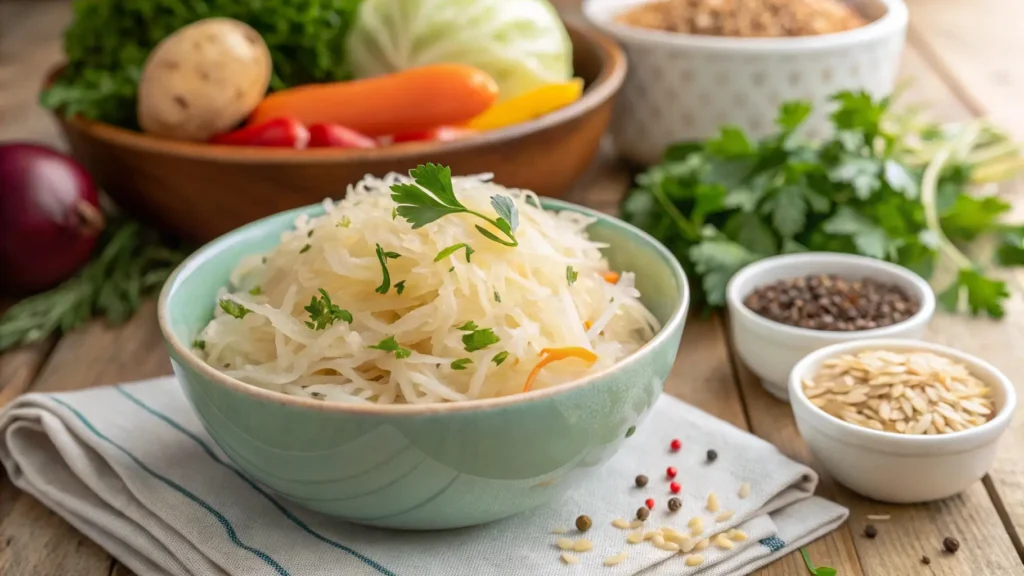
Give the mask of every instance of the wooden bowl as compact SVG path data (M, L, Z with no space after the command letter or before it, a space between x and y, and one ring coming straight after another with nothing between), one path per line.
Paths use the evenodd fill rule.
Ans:
M123 208L158 227L189 241L206 242L242 225L277 212L345 195L346 186L369 174L380 176L392 171L405 172L419 164L433 162L450 166L454 174L494 173L496 181L508 187L528 188L546 196L561 196L590 164L609 122L614 99L625 77L626 59L615 42L594 30L567 23L574 48L574 72L587 83L583 97L571 105L530 122L445 143L409 143L372 150L307 149L298 151L263 148L218 146L162 139L78 117L68 119L57 116L74 156L85 165L99 185Z

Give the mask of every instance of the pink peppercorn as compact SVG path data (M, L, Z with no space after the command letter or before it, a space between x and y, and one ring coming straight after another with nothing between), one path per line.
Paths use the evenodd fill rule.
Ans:
M677 482L671 482L669 488L670 486L670 490L673 494L677 494L680 492L681 488L680 484Z
M681 449L682 444L680 440L678 439L673 439L670 444L670 447L673 452L678 451Z
M677 469L671 466L667 468L666 473L667 477L671 479L675 478L677 474Z
M655 501L653 499L649 498L650 499L645 500L645 504L648 509L653 509L655 505Z

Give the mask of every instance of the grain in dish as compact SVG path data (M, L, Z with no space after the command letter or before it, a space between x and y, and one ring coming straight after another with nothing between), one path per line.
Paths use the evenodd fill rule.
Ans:
M208 364L243 382L289 394L327 401L388 404L450 402L497 397L558 385L612 365L639 349L661 326L640 301L632 272L612 271L600 251L606 246L589 238L586 231L593 218L575 212L546 212L533 192L505 189L485 176L452 178L447 168L428 164L412 171L412 176L369 177L350 187L344 200L335 204L325 200L323 216L301 216L273 251L241 261L220 297L215 316L196 339L196 351Z
M869 21L841 0L657 0L633 8L620 15L617 20L621 23L633 26L680 33L732 37L783 37L808 36L841 32L865 26Z

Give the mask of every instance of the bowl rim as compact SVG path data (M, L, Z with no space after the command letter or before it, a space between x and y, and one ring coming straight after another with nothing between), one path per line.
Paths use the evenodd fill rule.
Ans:
M747 323L778 333L780 337L810 337L827 342L843 342L868 338L892 337L928 320L934 315L936 300L933 290L926 280L914 272L902 266L878 259L859 255L829 252L805 252L800 253L776 255L756 261L743 267L730 278L726 288L726 296L730 312L741 317ZM881 276L900 279L913 286L920 304L919 310L913 315L900 322L878 328L854 331L828 331L792 326L766 318L749 309L742 300L750 293L740 294L741 286L749 277L769 268L782 268L790 263L830 261L873 268Z
M594 26L620 40L669 48L745 54L765 54L769 55L813 52L848 48L864 43L872 42L906 29L909 20L907 8L903 0L876 0L886 8L885 14L861 27L841 32L811 36L756 38L743 38L699 35L640 28L615 22L614 17L635 4L647 3L651 0L634 0L626 2L619 0L584 0L583 11L587 18Z
M861 339L830 345L811 352L798 361L791 371L788 384L790 405L798 404L806 411L817 415L813 417L819 422L827 422L832 429L850 438L855 438L907 448L924 448L945 445L955 442L963 442L993 434L998 438L1010 423L1017 406L1016 390L1007 376L993 365L977 356L952 347L917 339L903 338L885 338L881 339ZM990 385L997 385L1003 389L1004 402L995 416L985 424L965 430L935 435L908 435L876 430L855 425L838 418L813 405L803 392L802 381L812 365L842 354L866 349L901 350L916 350L930 352L961 362L972 367L971 372L978 378L981 371L991 381ZM836 440L845 441L841 436Z
M170 350L191 369L211 382L258 399L293 407L344 414L395 416L417 416L444 413L482 411L547 400L575 391L641 360L648 357L685 322L690 303L690 291L687 276L680 263L664 245L642 230L616 217L560 199L541 197L542 207L547 210L570 210L605 221L624 229L652 247L665 262L681 289L679 301L659 331L636 351L609 367L553 387L494 398L426 404L354 404L327 402L289 395L259 387L225 375L197 357L190 348L176 336L170 327L169 295L193 270L234 238L262 227L271 219L290 218L321 208L323 204L313 204L268 216L240 227L211 241L188 256L169 276L160 292L157 313L161 333Z
M499 129L486 131L448 142L412 142L367 150L356 149L309 148L301 150L243 146L214 145L204 142L190 142L169 140L77 116L67 119L58 111L52 111L60 122L90 134L94 138L119 146L167 156L244 164L275 162L281 164L317 164L342 162L354 164L366 162L398 161L427 154L449 154L476 148L501 144L537 133L585 116L612 98L622 86L627 73L627 60L620 46L608 36L593 28L565 21L566 28L576 34L601 54L603 63L597 76L584 92L580 99L562 108L535 119ZM44 91L67 66L61 63L48 74Z

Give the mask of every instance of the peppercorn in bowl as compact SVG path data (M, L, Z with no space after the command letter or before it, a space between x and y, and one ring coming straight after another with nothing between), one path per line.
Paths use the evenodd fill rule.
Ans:
M867 497L891 503L925 502L953 496L982 478L994 461L999 439L1010 424L1017 402L1013 384L995 367L977 357L949 347L916 340L884 338L839 343L814 351L795 365L789 380L789 397L799 431L819 462L841 483Z
M731 337L739 357L761 380L763 386L776 397L786 400L789 375L794 365L807 354L827 345L868 338L916 338L922 335L934 312L935 298L932 289L924 279L904 267L868 257L836 253L803 253L776 256L755 262L738 271L729 282L726 297L730 318Z

